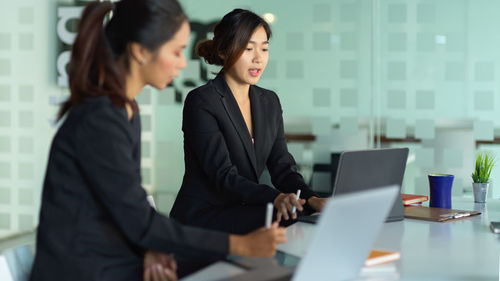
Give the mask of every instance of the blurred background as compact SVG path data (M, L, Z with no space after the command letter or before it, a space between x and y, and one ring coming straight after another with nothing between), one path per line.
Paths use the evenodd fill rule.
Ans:
M142 119L142 173L144 188L155 197L158 208L168 214L181 183L184 170L183 157L183 136L181 130L183 100L189 91L214 77L217 67L209 66L194 55L193 47L198 40L211 37L214 24L225 14L235 8L251 9L272 24L273 36L270 41L270 61L259 85L276 91L281 100L289 148L307 181L319 192L331 189L331 162L340 151L387 147L410 147L403 188L404 193L428 194L427 174L432 173L450 173L455 175L453 190L454 196L471 196L472 182L471 177L476 151L486 150L498 155L500 150L500 102L498 97L500 82L500 18L495 14L500 8L500 1L478 0L251 0L214 0L208 1L180 0L191 22L191 42L185 52L189 64L173 85L160 91L147 86L139 96ZM68 97L66 68L80 13L88 1L50 0L0 1L0 237L36 228L41 192L49 147L57 126L55 119L59 103ZM488 197L500 198L500 190L492 183ZM493 169L493 181L499 177L499 169Z

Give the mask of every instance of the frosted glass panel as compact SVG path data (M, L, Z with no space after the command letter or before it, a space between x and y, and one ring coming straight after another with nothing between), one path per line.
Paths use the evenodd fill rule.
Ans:
M417 90L416 93L416 108L419 109L423 109L430 110L435 108L435 95L434 91L421 90Z
M313 119L312 129L312 133L315 135L329 135L331 132L331 123L330 118L326 117L317 117Z
M443 165L448 168L461 168L463 165L463 154L462 150L458 149L448 148L450 149L444 149L443 154Z
M330 89L324 88L316 88L314 89L313 90L313 106L318 107L330 107L331 101L331 96Z
M288 149L290 153L291 153L297 163L302 163L304 160L304 153L305 147L304 149L304 144L298 143L291 143L289 144L288 145Z
M18 203L21 205L33 205L34 202L33 197L33 190L29 189L19 189L18 194Z
M22 230L31 230L34 228L33 221L33 216L31 215L21 214L20 216L19 214L18 221L19 228L22 232Z
M418 33L417 36L417 51L420 52L431 52L435 51L436 46L435 41L435 35L432 33Z
M420 176L415 178L415 183L414 181L415 187L415 194L424 195L429 196L429 185L427 175L423 176Z
M474 93L474 109L480 111L490 111L494 110L495 106L494 92L492 91L477 91L475 92Z
M151 157L151 143L148 141L142 141L141 145L141 149L142 157L147 158Z
M313 6L313 21L319 23L329 22L331 19L331 6L328 4L317 4Z
M386 136L389 138L406 138L406 129L405 120L403 119L397 119L389 118L387 121L387 127Z
M474 132L474 138L477 140L484 140L488 141L489 140L493 140L494 136L493 135L493 122L491 121L475 121L473 130Z
M9 127L11 124L11 116L10 111L8 111L0 110L0 128L3 127Z
M7 153L11 151L11 142L10 137L6 136L0 136L0 153Z
M398 33L392 32L388 34L388 51L391 52L403 52L407 50L407 37L406 33L400 32L402 33Z
M356 117L341 117L340 120L340 133L345 136L347 136L354 135L358 133L358 118Z
M290 79L300 79L304 77L304 65L303 61L297 61L293 60L295 61L287 61L286 66L286 77Z
M318 32L313 34L313 50L320 51L325 51L330 50L331 42L331 34L328 32Z
M22 7L18 9L19 23L22 24L32 24L34 21L34 16L33 7Z
M415 131L415 138L420 139L433 139L435 136L435 121L433 120L416 120Z
M158 91L157 97L158 105L170 105L174 104L175 95L175 91L173 87L168 87L163 90L159 92Z
M11 95L10 93L11 89L10 85L4 84L0 84L0 102L5 102L10 101L10 97Z
M10 227L11 222L10 218L10 214L6 213L0 213L0 229L5 230L9 229Z
M475 65L474 73L474 77L476 81L493 81L494 77L494 71L495 67L493 63L491 62L476 62Z
M351 51L355 50L358 46L357 34L353 32L342 32L340 38L340 46L341 50L346 51Z
M388 7L388 19L389 23L405 23L407 18L406 5L404 4L390 4L386 7Z
M357 22L359 18L359 8L357 5L353 4L342 4L341 6L340 13L340 17L341 21L346 23Z
M0 77L3 76L7 76L11 74L11 61L8 59L0 59Z
M406 64L403 62L389 62L387 66L387 79L390 80L405 80L406 78Z
M31 33L23 33L25 34L20 34L19 39L19 49L23 51L28 51L33 50L34 46L34 35Z
M0 51L9 50L11 47L11 35L8 33L1 32L0 35Z
M27 84L25 85L23 85L19 86L19 101L24 102L33 102L34 98L34 90L33 85Z
M435 19L435 6L432 4L427 4L421 3L417 5L417 22L423 24L434 23Z
M430 148L418 148L415 153L417 166L423 168L430 168L434 167L435 163L434 156L434 149Z
M299 51L304 49L304 37L303 33L299 32L288 32L286 35L286 46L287 50L292 51Z
M356 89L340 89L340 106L343 107L356 107L358 104L358 94Z
M405 91L401 90L392 90L388 92L387 97L387 105L389 109L405 109L406 107L406 95Z
M265 70L265 74L264 76L266 80L270 79L274 79L278 77L278 65L277 61L273 60L269 60Z
M200 60L189 60L187 63L187 67L183 70L182 74L184 79L198 79L200 76Z
M465 77L465 64L461 62L448 62L447 64L446 62L445 75L445 79L449 81L463 81Z
M340 73L341 78L348 79L353 79L357 77L358 75L358 70L356 61L341 61L340 64Z
M11 194L10 189L6 188L4 188L0 187L0 205L6 205L10 203L11 199L10 200Z
M20 137L19 140L18 149L19 153L26 154L30 154L34 152L34 141L32 137Z

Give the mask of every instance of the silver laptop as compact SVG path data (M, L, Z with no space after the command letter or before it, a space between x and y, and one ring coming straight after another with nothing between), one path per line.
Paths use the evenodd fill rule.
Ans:
M359 276L360 271L374 244L393 203L400 192L400 187L396 185L384 187L336 196L329 201L325 207L322 215L319 219L312 239L305 254L301 259L292 278L293 281L304 280L332 280L332 281L353 279ZM387 204L388 199L391 204Z
M388 149L377 149L353 151L346 151L341 154L339 160L332 192L332 197L344 194L391 185L402 185L408 154L408 148L390 148ZM399 200L393 201L391 211L385 221L398 221L404 219L404 207L399 193ZM301 216L298 221L310 222L315 223L318 216ZM387 202L391 199L386 199Z

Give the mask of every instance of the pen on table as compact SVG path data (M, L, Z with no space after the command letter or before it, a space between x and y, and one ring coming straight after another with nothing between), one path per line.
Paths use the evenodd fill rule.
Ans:
M265 220L265 226L268 230L270 228L272 223L273 205L272 203L268 203L267 206L267 208Z
M451 219L455 219L463 217L466 217L471 215L471 213L467 212L463 213L454 213L447 215L441 216L444 218Z
M301 189L298 189L296 195L296 199L298 200L300 199ZM292 213L295 213L296 211L296 206L293 206Z

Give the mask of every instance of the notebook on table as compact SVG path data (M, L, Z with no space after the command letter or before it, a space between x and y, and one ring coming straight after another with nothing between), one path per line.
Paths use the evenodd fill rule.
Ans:
M333 198L340 195L392 185L396 185L401 187L405 171L408 153L408 148L392 148L388 149L378 149L341 152L332 193ZM385 221L398 221L404 219L404 207L400 196L398 193L398 200L392 201L391 198L386 198L386 203L391 205L391 210ZM301 216L297 219L304 222L315 223L319 216Z
M416 204L424 202L428 200L428 196L422 195L406 194L402 193L401 195L403 203L405 206L409 205Z
M418 206L407 206L404 208L405 212L405 217L407 218L424 220L440 222L452 221L453 220L462 219L473 216L479 215L482 213L474 211L456 210L452 209L438 208Z

